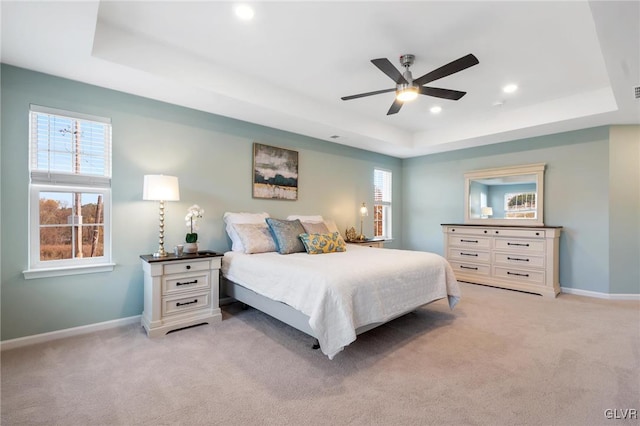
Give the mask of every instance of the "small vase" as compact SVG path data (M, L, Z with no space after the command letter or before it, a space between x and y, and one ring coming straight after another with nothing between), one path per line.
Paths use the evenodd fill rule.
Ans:
M198 252L198 244L197 242L195 243L185 243L184 246L184 253L194 254Z

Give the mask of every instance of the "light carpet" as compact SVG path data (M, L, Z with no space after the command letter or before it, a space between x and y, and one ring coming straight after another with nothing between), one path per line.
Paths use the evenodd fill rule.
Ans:
M318 350L311 350L312 338L253 309L242 310L237 303L224 308L223 322L178 331L160 338L148 339L140 326L134 325L2 352L1 425L348 425L636 425L638 419L607 419L640 407L640 303L602 300L563 294L553 301L533 295L462 283L463 299L452 312L443 299L364 334L331 361Z

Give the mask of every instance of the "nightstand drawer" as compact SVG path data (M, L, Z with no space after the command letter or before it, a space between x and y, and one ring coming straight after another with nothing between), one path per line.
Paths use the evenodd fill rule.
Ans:
M208 291L203 293L198 293L188 296L163 298L163 315L171 315L189 311L208 307L210 304L210 295Z
M163 295L200 289L208 289L210 286L209 276L210 277L208 269L205 273L197 273L173 275L163 277L163 282L162 291Z
M188 272L199 271L205 271L209 270L210 266L208 261L194 261L190 262L173 262L165 265L163 270L165 275L172 274Z

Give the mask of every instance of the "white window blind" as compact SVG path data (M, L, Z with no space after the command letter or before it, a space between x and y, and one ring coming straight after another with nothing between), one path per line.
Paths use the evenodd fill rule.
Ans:
M374 169L374 202L379 203L391 203L392 199L392 172L378 169Z
M56 110L32 105L30 111L30 166L32 183L72 184L105 187L110 187L111 169L111 125L109 119Z

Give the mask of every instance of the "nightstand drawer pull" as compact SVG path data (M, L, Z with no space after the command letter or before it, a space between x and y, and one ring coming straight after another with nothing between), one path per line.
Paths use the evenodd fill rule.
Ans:
M474 243L478 243L478 240L468 240L462 239L459 241L463 242Z
M186 265L186 269L188 270L191 269L191 265Z
M197 284L198 282L197 278L196 280L185 282L178 282L177 281L176 286L188 285L193 284Z
M529 259L517 258L509 257L508 255L507 259L509 260L520 261L529 262Z
M526 244L520 243L514 243L508 242L507 245L510 246L520 246L529 247L529 245L527 242Z
M507 274L510 275L520 276L525 277L529 277L529 274L515 273L507 271Z
M198 303L198 299L194 299L193 301L187 302L182 303L178 302L176 304L177 307L182 306Z
M477 272L478 268L479 267L469 267L462 265L460 265L460 268L465 269L476 270Z
M465 256L469 256L478 257L478 254L476 253L466 253L460 252L460 255Z

